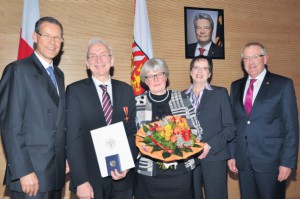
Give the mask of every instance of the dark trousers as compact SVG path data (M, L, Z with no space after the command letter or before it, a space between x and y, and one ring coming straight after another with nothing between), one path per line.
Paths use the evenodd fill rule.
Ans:
M12 199L61 199L61 190L57 191L45 192L38 192L36 196L29 196L26 194L22 192L18 192L12 191L11 192Z
M129 186L129 188L124 190L120 191L115 190L113 186L113 180L110 178L104 178L102 186L103 187L99 189L99 187L97 190L97 187L93 187L94 195L94 199L132 199L133 197L133 186Z
M228 197L227 178L227 165L226 160L222 160L220 161L201 161L201 164L194 169L193 173L194 183L195 199L203 199L202 186L204 191L205 197L207 199L227 199Z
M285 191L286 183L285 181L281 182L280 183L277 179L278 177L278 173L260 173L256 172L252 169L250 170L239 170L239 181L241 194L241 198L244 199L285 199Z

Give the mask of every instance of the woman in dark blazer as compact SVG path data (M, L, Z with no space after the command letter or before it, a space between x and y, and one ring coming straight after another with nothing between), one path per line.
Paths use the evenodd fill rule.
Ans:
M184 93L188 96L196 111L197 117L203 130L203 135L202 142L204 142L204 149L198 158L199 160L199 164L194 171L193 175L194 179L195 198L197 199L202 198L202 186L204 189L205 199L228 199L227 182L227 168L226 163L230 156L228 144L234 137L236 132L236 128L234 123L229 96L226 88L209 85L212 75L213 64L211 58L200 56L192 59L190 66L190 73L192 84Z

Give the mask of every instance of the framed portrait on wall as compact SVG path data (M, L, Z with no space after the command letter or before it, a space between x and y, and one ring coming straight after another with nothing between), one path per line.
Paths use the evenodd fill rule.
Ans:
M224 10L220 9L201 8L189 7L184 7L185 36L185 58L192 58L201 55L208 56L214 59L225 59L225 54L224 31Z

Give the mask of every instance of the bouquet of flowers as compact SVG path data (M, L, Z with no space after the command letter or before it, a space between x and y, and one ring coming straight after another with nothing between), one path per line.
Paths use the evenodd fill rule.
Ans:
M140 152L153 158L161 160L167 162L177 160L185 159L194 154L200 152L203 148L203 144L198 140L197 140L195 135L191 132L190 128L187 123L186 119L180 116L168 116L159 121L148 124L142 126L137 133L136 140L136 144L140 151Z

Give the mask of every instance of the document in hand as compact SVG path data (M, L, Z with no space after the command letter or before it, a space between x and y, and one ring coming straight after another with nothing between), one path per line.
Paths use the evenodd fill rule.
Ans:
M119 171L123 171L135 167L134 163L127 138L126 132L122 121L117 123L100 128L91 131L91 135L92 137L95 150L102 177L110 176L110 171L116 169Z

